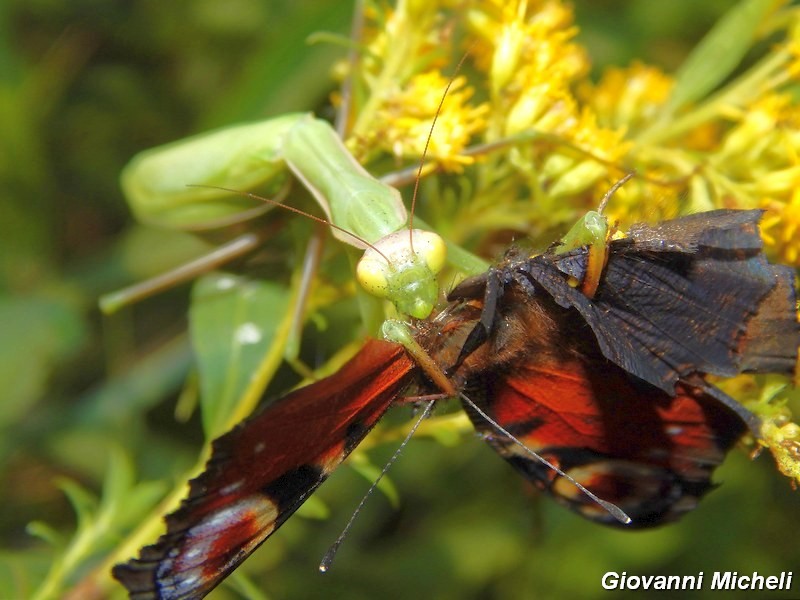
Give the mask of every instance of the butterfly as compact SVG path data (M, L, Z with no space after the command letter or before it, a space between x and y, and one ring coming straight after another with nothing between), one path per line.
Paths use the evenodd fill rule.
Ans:
M792 374L800 344L793 270L766 261L758 228L761 211L719 210L631 228L625 237L608 242L600 271L591 265L588 246L533 255L512 248L499 264L453 288L446 306L436 317L412 323L414 337L459 396L477 431L512 467L559 502L595 522L625 526L572 483L577 481L598 497L619 507L632 519L629 527L651 527L675 520L692 509L712 486L711 473L745 432L758 433L758 418L706 380L706 375L730 376L742 372ZM176 511L166 517L167 532L155 543L142 549L139 556L112 571L135 599L183 599L204 597L287 519L367 435L385 412L404 394L438 392L430 374L398 344L372 339L334 375L287 394L215 441L205 471L190 483L190 492ZM589 295L580 284L597 277ZM531 450L549 462L555 469L532 457Z

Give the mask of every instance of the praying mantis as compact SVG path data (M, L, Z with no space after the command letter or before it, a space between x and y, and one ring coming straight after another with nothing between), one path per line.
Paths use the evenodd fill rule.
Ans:
M439 300L438 276L448 255L451 264L466 277L486 271L487 263L426 229L412 229L411 220L398 190L374 178L354 159L330 124L309 114L297 113L214 131L146 151L134 157L122 173L122 187L138 220L179 229L200 230L224 223L231 224L251 218L280 203L247 192L257 186L278 189L290 173L317 201L336 240L365 251L355 268L355 277L363 289L375 298L391 300L398 315L421 319L428 317ZM257 247L259 237L244 233L177 274L166 274L158 281L191 276ZM605 217L590 210L563 239L563 252L585 244L598 248L604 247L607 230ZM109 313L138 295L147 293L162 283L147 282L105 297L101 303ZM409 342L401 324L390 320L383 323L382 336L405 345ZM297 340L290 340L290 361L297 350ZM177 182L184 177L192 181L191 186Z
M182 229L195 230L239 222L256 216L278 203L246 192L257 185L275 188L290 174L318 201L337 240L366 251L354 271L361 286L374 297L392 301L398 314L420 319L428 316L440 298L437 274L444 266L446 253L459 270L470 275L485 270L487 263L424 229L409 229L410 220L398 190L371 176L349 153L330 124L307 114L289 114L257 123L233 126L146 151L135 157L121 174L122 185L134 213L142 222ZM255 250L263 240L250 232L237 237L185 268L107 296L101 302L107 312L180 278L187 279L242 254ZM289 360L298 352L296 338L287 340ZM399 330L395 323L385 328L384 335L396 339L387 332ZM292 332L298 331L298 323L292 323ZM184 177L193 184L179 183ZM302 319L295 310L293 320ZM236 420L243 410L236 410Z
M277 134L264 139L265 145L251 148L268 166L262 173L257 167L244 172L226 171L234 177L219 177L214 172L194 186L201 191L232 191L251 200L256 196L227 187L272 177L276 163L285 165L314 196L328 216L326 221L343 241L353 240L367 249L356 269L357 280L371 295L391 300L399 313L418 319L428 318L438 298L436 275L443 267L445 244L437 234L413 229L396 191L371 178L343 149L332 129L323 122L309 117L291 116L256 125L239 139L244 140L256 131L262 134L266 131ZM191 205L177 199L185 194L171 186L164 173L181 170L181 157L190 157L198 150L191 145L219 147L222 131L191 139L187 143L154 150L135 158L123 175L123 184L136 211L145 221L152 213L179 223L201 218ZM460 395L444 371L400 322L388 319L382 329L384 338L403 345L443 392L435 396L448 397ZM568 234L566 251L593 242L605 248L606 228L599 233L587 225L591 220L584 219ZM533 457L564 477L622 522L628 523L632 520L620 509L596 496L547 460L528 449ZM117 565L114 573L133 593L140 584L136 566ZM208 212L224 220L232 215L224 214L229 207L211 203ZM297 158L312 156L320 150L320 160L307 165ZM217 585L219 574L201 586ZM332 554L323 561L322 570L327 570ZM187 586L194 585L193 575L184 580ZM429 398L425 416L433 405L433 399ZM483 266L476 259L474 267ZM213 447L218 451L219 439ZM411 430L417 430L421 420ZM598 213L597 220L605 222Z
M444 267L446 244L437 234L421 229L410 230L409 218L398 190L377 180L353 159L330 124L306 114L290 114L257 123L230 127L143 152L132 160L122 175L122 186L134 214L143 222L177 229L202 230L225 224L239 223L260 215L273 204L247 192L255 186L279 189L290 173L313 196L324 211L334 236L341 242L367 251L355 270L360 284L374 296L392 301L398 314L421 319L427 317L440 298L436 274ZM264 239L250 232L239 235L191 264L156 279L106 296L100 304L111 313L128 303L181 279L189 279L234 258L257 249ZM265 386L263 377L254 376L225 394L208 393L217 406L204 404L203 419L209 440L250 412ZM467 273L484 271L486 263L450 244L450 260ZM230 341L216 340L222 347L237 343L246 352L253 344L253 336L241 336L245 322L229 329ZM122 555L151 536L152 522L136 533L118 553ZM397 321L385 321L383 331L394 340L402 342L407 334ZM209 275L217 289L236 288L235 280ZM275 357L265 343L263 362L273 361L268 367L274 369ZM240 286L243 299L253 294L250 286ZM288 311L284 320L295 318L295 311ZM206 461L203 453L196 469ZM205 285L202 277L196 285L201 288ZM177 501L183 489L171 497ZM370 478L373 472L361 466ZM202 305L203 296L194 300ZM204 309L193 307L195 314ZM230 368L237 368L232 358Z
M418 229L408 234L409 217L398 190L374 178L351 156L330 124L307 114L291 114L252 124L235 126L144 152L132 160L122 174L122 185L134 213L143 222L188 229L203 228L215 221L237 221L271 205L250 195L256 204L246 209L237 197L257 185L272 185L290 172L316 200L325 213L334 235L340 241L368 251L356 271L359 281L373 296L391 299L399 313L423 319L432 311L439 290L434 277L445 266L445 243L438 235ZM485 262L457 249L454 257L461 269L473 273L485 267ZM412 238L417 248L403 248L403 238ZM177 173L193 183L189 187L176 181Z

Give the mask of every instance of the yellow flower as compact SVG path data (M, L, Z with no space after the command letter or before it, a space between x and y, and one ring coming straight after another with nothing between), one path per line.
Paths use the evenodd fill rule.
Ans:
M790 201L785 203L775 199L764 200L762 206L769 211L762 222L762 234L768 247L774 247L776 252L783 262L794 265L800 265L800 177L797 177L796 187L792 191Z
M796 157L797 149L783 139L783 128L797 126L797 120L792 113L797 111L791 106L791 98L786 94L770 94L756 99L753 103L732 112L736 124L726 135L715 155L720 162L740 164L749 169L755 166L771 168L776 167L781 168Z
M375 145L398 158L420 158L427 147L427 157L449 170L459 170L461 165L472 163L472 158L462 153L474 135L485 128L485 116L489 108L485 103L474 107L469 102L474 94L465 77L458 77L451 83L447 96L443 99L443 90L447 89L448 79L435 70L415 75L403 89L398 89L387 95L377 113L375 124L376 138ZM436 126L432 131L433 117L437 117Z
M778 469L786 476L792 479L795 486L800 482L800 426L791 422L784 416L779 416L772 419L763 419L761 433L762 438L761 443L769 448L775 459Z
M624 140L623 130L614 130L598 127L595 113L585 107L569 134L569 139L575 147L586 152L571 156L571 165L553 184L548 193L555 196L577 195L601 182L600 186L601 192L592 197L599 198L619 178L617 173L609 178L609 165L621 159L630 149L631 143Z
M580 98L593 109L597 116L597 121L603 126L616 129L621 128L632 134L644 125L649 123L657 116L658 112L668 99L673 86L673 79L657 68L635 61L630 67L624 68L613 67L606 70L598 84L594 85L588 82L583 82L578 89Z

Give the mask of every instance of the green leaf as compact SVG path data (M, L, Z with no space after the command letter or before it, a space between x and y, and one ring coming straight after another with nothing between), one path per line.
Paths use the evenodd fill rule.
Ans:
M326 503L317 495L312 495L298 508L295 514L309 519L324 520L330 518L330 509Z
M263 4L269 11L272 22L276 24L270 32L268 44L263 44L260 52L249 52L243 68L245 72L235 80L241 84L225 89L220 89L211 109L201 124L202 128L214 127L236 121L250 120L297 110L310 110L330 89L329 78L320 75L329 72L334 61L345 55L344 51L322 44L308 46L307 36L320 31L347 32L352 12L351 3L319 2L268 2Z
M33 521L28 523L25 529L27 534L40 539L57 548L63 547L65 543L63 536L54 528L48 524L42 521Z
M62 480L59 485L68 497L77 515L77 527L70 539L65 544L52 527L40 522L31 523L28 528L29 532L56 544L58 549L50 568L33 597L38 600L63 597L64 590L70 585L75 584L77 579L97 557L109 549L125 529L140 521L164 491L164 486L157 482L146 482L136 486L131 459L121 450L111 446L108 456L108 464L101 499L97 500L93 494L74 481Z
M673 114L685 106L704 97L726 79L738 65L753 43L759 28L764 22L765 17L781 3L775 0L743 0L722 17L695 48L676 73L676 83L666 110L667 114Z
M208 439L216 437L252 411L267 383L281 362L286 339L284 320L290 316L289 291L278 284L227 274L213 273L202 278L195 284L190 315L190 331L198 365L204 428Z
M93 514L97 511L97 502L92 493L78 483L68 479L63 479L59 482L59 486L68 498L71 505L77 516L77 526L78 534L81 534L83 529L90 527Z

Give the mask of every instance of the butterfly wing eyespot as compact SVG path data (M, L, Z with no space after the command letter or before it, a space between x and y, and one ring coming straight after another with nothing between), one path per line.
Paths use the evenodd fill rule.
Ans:
M155 544L142 549L139 557L114 568L113 574L129 591L131 598L169 600L202 598L234 569L290 516L362 440L393 401L411 381L415 367L401 346L371 339L354 358L333 375L290 393L215 441L205 471L190 483L189 494L178 509L166 517L167 531Z

